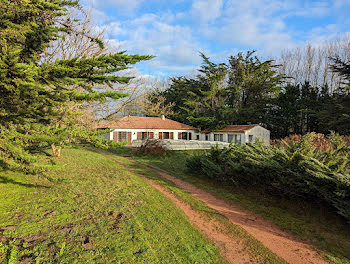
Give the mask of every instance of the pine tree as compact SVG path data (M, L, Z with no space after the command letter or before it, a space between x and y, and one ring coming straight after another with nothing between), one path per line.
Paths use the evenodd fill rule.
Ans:
M95 84L105 84L111 86L115 83L126 83L132 78L118 76L116 72L126 69L131 65L143 60L151 59L151 56L128 55L124 52L98 56L91 58L75 58L50 62L43 62L41 58L45 49L49 46L50 42L59 36L60 31L70 34L80 34L71 25L71 20L66 16L69 8L79 8L77 1L67 0L3 0L0 4L0 127L0 166L12 169L20 169L32 174L43 169L37 162L36 153L42 152L49 146L75 140L80 137L89 138L87 133L56 121L65 109L65 105L72 102L103 101L107 98L118 99L127 95L116 92L99 92L94 89ZM100 40L91 38L91 41L95 41L103 46Z

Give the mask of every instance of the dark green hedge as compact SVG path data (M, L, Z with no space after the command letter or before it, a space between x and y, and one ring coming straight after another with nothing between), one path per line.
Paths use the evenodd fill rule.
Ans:
M194 172L203 174L208 177L230 182L252 186L260 185L273 194L291 198L296 197L307 200L318 200L336 209L337 213L343 216L350 222L350 149L340 136L333 134L330 138L332 148L322 152L313 147L312 140L315 135L313 132L304 136L300 142L296 143L291 142L278 145L279 146L265 146L258 141L253 144L243 145L232 145L228 148L222 149L214 148L208 152L203 154L193 156L187 160L187 167Z

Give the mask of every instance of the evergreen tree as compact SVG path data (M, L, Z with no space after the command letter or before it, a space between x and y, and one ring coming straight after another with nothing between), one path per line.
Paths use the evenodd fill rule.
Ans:
M247 122L262 123L266 123L266 112L271 101L273 99L279 94L284 77L284 76L277 73L278 66L271 60L262 61L256 56L254 56L255 51L251 51L244 55L243 53L239 53L235 56L231 56L229 59L228 72L229 70L228 85L226 89L227 103L230 108L234 110L236 114L233 116L232 121L237 124L243 124Z
M80 137L89 138L88 133L57 121L65 109L65 105L71 102L102 101L107 98L118 99L127 95L116 92L99 92L94 89L95 84L105 84L111 86L115 83L126 83L132 78L115 75L118 71L126 69L132 64L152 58L151 56L128 55L123 52L87 58L75 58L50 62L42 62L41 56L52 40L58 37L60 32L65 32L71 34L80 34L71 27L70 20L67 16L67 9L79 7L77 1L65 0L23 0L19 1L11 0L3 0L0 4L0 29L1 33L0 46L0 160L0 166L12 169L21 169L32 174L43 169L37 163L36 153L44 151L48 146L74 140ZM103 46L102 42L96 39L90 38Z
M300 111L301 107L300 103L301 99L301 89L300 85L296 85L288 84L281 92L271 105L267 116L267 120L268 128L272 131L273 137L278 138L284 137L290 134L296 134L300 133L301 121L301 113Z

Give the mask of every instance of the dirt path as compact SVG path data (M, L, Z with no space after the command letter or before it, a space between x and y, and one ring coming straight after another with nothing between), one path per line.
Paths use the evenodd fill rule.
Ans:
M177 185L178 187L187 191L193 196L229 219L233 223L240 226L257 239L273 252L287 261L287 262L295 264L304 264L309 263L318 264L329 263L311 246L303 242L299 239L285 231L282 230L270 222L254 214L231 202L226 201L216 197L210 193L195 186L194 185L151 167L126 157L127 158L154 171L164 178L171 181ZM239 263L234 261L233 263Z
M125 168L130 171L144 178L153 187L158 190L162 193L168 198L180 209L185 213L191 222L210 240L215 243L219 250L221 254L229 263L240 264L250 263L254 263L254 262L249 255L244 253L244 247L239 240L235 240L231 237L219 231L221 225L218 221L213 220L209 222L203 219L200 213L192 209L190 205L186 203L181 200L175 195L156 183L145 176L141 174L130 168L129 168L110 157L101 153L99 153L108 159L114 162L120 166Z

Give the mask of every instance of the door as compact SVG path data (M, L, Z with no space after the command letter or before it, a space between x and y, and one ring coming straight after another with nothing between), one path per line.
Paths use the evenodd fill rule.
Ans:
M170 139L174 139L174 132L170 132Z

